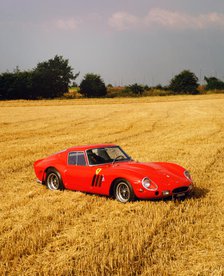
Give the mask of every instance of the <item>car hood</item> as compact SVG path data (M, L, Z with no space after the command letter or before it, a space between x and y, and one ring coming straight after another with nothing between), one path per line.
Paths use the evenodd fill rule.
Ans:
M132 175L140 178L147 177L151 180L157 184L168 186L170 185L174 186L183 185L189 185L189 181L184 175L184 171L186 170L182 167L173 163L159 162L141 163L139 162L121 162L114 164L113 169L114 170L126 173L131 177Z

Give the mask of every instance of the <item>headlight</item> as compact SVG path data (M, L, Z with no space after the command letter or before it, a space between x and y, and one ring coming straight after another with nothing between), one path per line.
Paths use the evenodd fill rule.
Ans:
M150 181L149 178L146 177L142 180L142 184L144 188L149 189L150 185Z
M184 174L187 179L191 181L192 180L190 175L189 171L184 171Z
M146 177L142 179L142 184L145 189L153 191L151 190L157 190L157 188L158 188L156 184L151 181L148 177Z

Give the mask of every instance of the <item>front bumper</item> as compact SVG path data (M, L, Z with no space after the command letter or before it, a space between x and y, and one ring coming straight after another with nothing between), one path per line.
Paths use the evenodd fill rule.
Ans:
M176 188L172 190L161 190L159 189L155 191L149 191L145 189L142 189L142 188L138 190L136 196L141 199L160 199L171 198L175 199L182 198L187 196L192 193L193 188L193 184L188 185L190 186L181 186Z

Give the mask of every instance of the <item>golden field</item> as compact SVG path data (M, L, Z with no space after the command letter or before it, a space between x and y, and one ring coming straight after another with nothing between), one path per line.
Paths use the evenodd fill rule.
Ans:
M0 275L167 275L224 275L224 95L154 97L115 99L91 99L36 101L10 101L0 102L0 179ZM166 161L178 163L190 170L195 184L195 190L191 198L181 201L139 201L123 204L109 198L69 191L53 192L36 183L33 168L34 161L70 146L103 142L117 143L137 161Z

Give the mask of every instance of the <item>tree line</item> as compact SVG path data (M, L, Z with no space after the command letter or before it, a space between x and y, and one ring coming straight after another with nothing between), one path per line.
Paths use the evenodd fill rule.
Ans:
M46 61L38 63L36 67L32 70L28 71L21 71L17 68L12 72L5 72L0 75L0 99L28 99L51 98L59 97L67 92L70 81L76 78L78 74L74 75L71 68L68 63L68 60L56 55L53 59Z
M69 60L57 55L52 59L38 63L36 67L32 70L26 71L21 71L18 67L12 72L5 72L0 75L0 100L21 99L31 99L52 98L63 97L64 94L68 92L70 85L77 86L75 82L76 78L79 76L79 73L74 74L73 69L69 64ZM164 87L160 85L152 88L135 83L124 88L123 92L130 93L136 96L140 96L146 91L152 89L158 89L167 91L171 94L199 94L199 85L197 76L192 72L188 70L184 70L179 74L173 77L170 82L169 85ZM106 86L100 75L89 73L84 76L84 77L79 86L79 93L85 97L103 97L107 96L108 89L109 89L113 86L111 85ZM206 80L205 90L224 90L224 82L214 77L205 77L205 82Z

